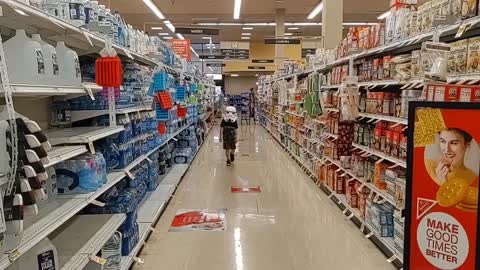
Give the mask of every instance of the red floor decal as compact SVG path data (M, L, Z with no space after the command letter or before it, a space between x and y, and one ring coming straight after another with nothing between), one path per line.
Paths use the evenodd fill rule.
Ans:
M169 231L172 232L201 231L224 231L226 228L226 209L178 209L176 215L171 224Z
M261 191L260 186L250 187L244 187L232 186L231 188L231 192L234 193L260 193Z

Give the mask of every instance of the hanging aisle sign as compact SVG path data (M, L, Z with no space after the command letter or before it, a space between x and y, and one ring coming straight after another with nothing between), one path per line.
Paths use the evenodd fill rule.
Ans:
M172 39L171 42L171 46L173 50L175 53L183 58L188 59L186 60L191 61L191 52L190 48L191 42L189 39Z
M444 269L471 270L480 269L480 261L478 199L479 195L480 141L480 125L476 124L474 119L480 119L480 104L469 103L410 102L409 119L406 209L404 257L404 270L431 270Z

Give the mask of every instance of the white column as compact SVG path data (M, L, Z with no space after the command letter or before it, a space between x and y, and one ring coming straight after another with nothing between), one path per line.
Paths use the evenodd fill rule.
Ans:
M335 0L322 0L324 5L322 13L322 35L324 39L324 47L327 49L331 49L336 47L342 41L343 31L343 1Z
M276 24L275 31L275 37L278 38L283 38L285 34L285 9L283 8L278 8L280 9L276 9L275 20ZM285 59L285 45L275 45L275 62L278 68Z

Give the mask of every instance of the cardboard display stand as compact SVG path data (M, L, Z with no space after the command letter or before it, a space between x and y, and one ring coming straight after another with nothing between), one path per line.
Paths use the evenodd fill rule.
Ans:
M410 102L409 117L407 175L405 235L404 258L404 269L409 270L452 269L471 270L480 269L479 232L480 217L478 211L480 156L480 104L464 103Z

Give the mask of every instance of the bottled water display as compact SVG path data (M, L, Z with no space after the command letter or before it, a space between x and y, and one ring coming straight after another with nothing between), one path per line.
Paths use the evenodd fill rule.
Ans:
M101 153L94 154L85 154L60 163L55 166L56 175L57 179L58 193L62 194L71 193L85 193L94 192L105 184L107 180L106 171L106 161Z

